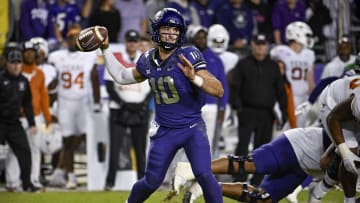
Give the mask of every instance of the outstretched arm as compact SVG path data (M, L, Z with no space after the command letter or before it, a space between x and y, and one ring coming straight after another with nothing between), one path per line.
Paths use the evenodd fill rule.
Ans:
M137 71L135 67L126 68L117 60L113 54L108 48L109 46L108 37L107 37L101 48L105 61L106 68L109 72L114 81L122 85L125 85L132 84L144 81L146 78L138 71Z

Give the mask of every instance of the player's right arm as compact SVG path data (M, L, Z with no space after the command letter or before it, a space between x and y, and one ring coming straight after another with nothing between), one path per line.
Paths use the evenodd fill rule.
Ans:
M125 85L132 84L144 81L146 79L135 67L125 68L115 57L112 52L108 49L103 49L102 51L105 61L106 68L109 72L114 81L122 85Z
M354 174L357 174L357 167L355 166L355 162L360 162L360 158L355 154L357 149L351 149L346 145L344 136L342 130L341 123L346 121L355 120L352 110L352 106L355 100L353 96L342 102L336 106L334 108L329 114L327 118L327 124L329 127L330 134L336 144L344 163L346 170Z
M103 43L101 47L101 48L105 61L106 68L111 76L114 80L116 82L122 85L125 85L132 84L144 81L146 79L135 67L125 68L115 57L112 52L108 49L109 45L108 37L106 37L106 39Z

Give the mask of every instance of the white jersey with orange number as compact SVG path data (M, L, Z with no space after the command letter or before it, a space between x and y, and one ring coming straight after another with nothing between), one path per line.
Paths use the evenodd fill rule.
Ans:
M71 52L68 50L60 50L50 54L48 59L49 63L53 64L56 69L58 73L58 96L63 98L77 100L86 97L91 94L90 88L91 88L91 78L90 74L97 59L97 52Z
M341 125L344 137L347 145L352 148L358 145L357 141L360 137L359 138L360 126L358 122L360 119L360 76L353 76L339 79L333 82L323 90L319 97L320 113L320 117L325 128L329 134L329 130L327 124L327 117L332 109L337 105L351 96L354 95L351 105L351 109L352 113L356 120L352 121L343 122Z
M285 66L285 72L287 80L290 82L294 96L295 97L302 97L308 95L309 87L307 79L307 75L308 71L312 68L315 61L315 56L314 51L306 48L302 49L300 53L297 53L289 47L284 45L280 45L273 48L270 53L272 59L281 61Z

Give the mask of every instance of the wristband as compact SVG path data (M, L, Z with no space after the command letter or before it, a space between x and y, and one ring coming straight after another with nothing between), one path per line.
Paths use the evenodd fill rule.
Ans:
M197 75L196 74L193 80L191 80L192 83L199 87L202 87L203 83L203 78Z
M352 152L350 150L348 147L345 142L340 144L337 146L337 147L342 157L343 158Z

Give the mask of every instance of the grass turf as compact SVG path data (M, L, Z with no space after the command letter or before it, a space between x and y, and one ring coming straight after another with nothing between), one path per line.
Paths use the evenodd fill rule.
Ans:
M69 192L49 192L33 194L29 193L14 193L0 192L0 202L3 203L124 203L129 194L129 191L99 192L83 192L71 191ZM328 193L323 202L326 203L336 203L343 202L343 195L342 191L337 190L333 190L329 193ZM167 191L158 191L151 195L151 197L144 203L158 203L165 202L164 199L167 195ZM299 203L307 202L307 191L303 191L298 195ZM174 197L171 201L165 201L168 203L182 203L182 195ZM224 197L224 203L233 203L238 202ZM203 198L199 198L195 203L201 203L205 202ZM286 203L286 200L282 200L281 203Z

